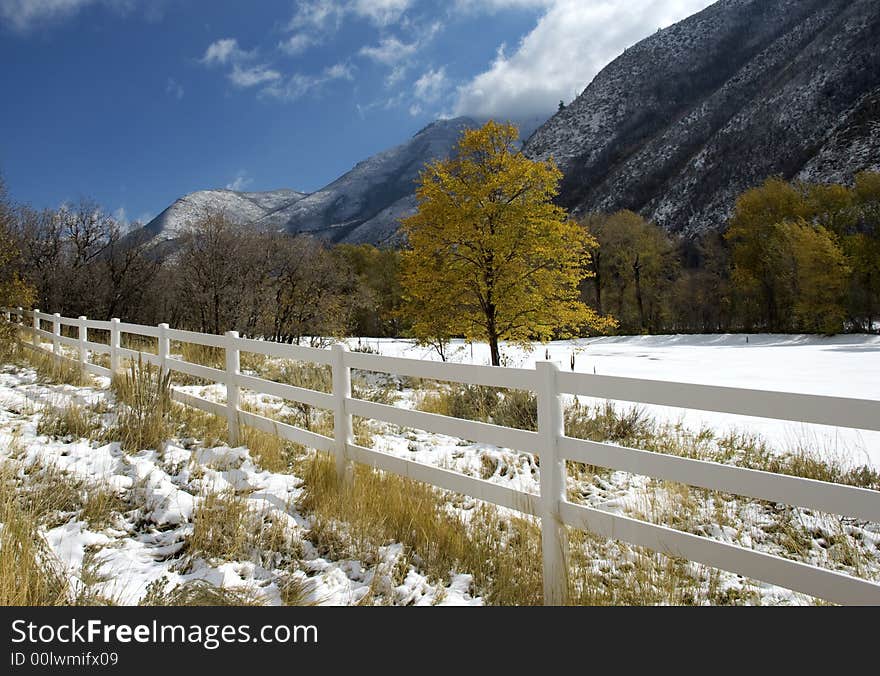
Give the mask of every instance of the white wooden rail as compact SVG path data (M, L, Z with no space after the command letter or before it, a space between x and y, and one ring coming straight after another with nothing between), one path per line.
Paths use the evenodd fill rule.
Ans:
M565 460L574 461L754 498L880 523L880 491L758 471L569 437L564 432L561 394L568 394L880 431L880 401L786 393L560 372L552 362L539 362L534 370L443 363L349 352L343 344L324 350L240 338L234 331L220 336L119 322L67 318L19 308L3 308L7 321L16 321L32 339L27 345L64 360L61 345L76 349L78 362L89 373L108 377L118 370L121 359L141 359L164 368L226 385L226 404L220 404L173 389L174 400L228 419L229 444L239 443L241 423L335 456L339 478L346 478L350 462L362 463L540 518L542 534L545 604L562 604L567 599L567 526L711 566L841 604L880 604L880 584L836 572L567 501ZM353 415L537 454L541 463L540 496L356 445L351 431ZM454 382L534 391L538 401L538 432L527 431L394 407L352 398L351 369ZM239 354L245 352L332 366L333 393L319 392L241 374ZM240 410L239 391L244 388L333 411L334 438ZM169 341L174 340L225 349L225 370L215 369L171 357ZM121 347L121 333L157 339L157 355ZM111 370L89 362L89 353L110 354ZM109 344L90 342L88 329L109 331ZM76 327L77 339L61 335L61 326ZM43 338L51 344L51 352L43 347Z

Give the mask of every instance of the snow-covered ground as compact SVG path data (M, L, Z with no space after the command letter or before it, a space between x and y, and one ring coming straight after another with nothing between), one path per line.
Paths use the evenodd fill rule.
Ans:
M281 603L278 583L282 578L278 570L246 561L215 563L195 558L182 567L180 558L187 536L193 532L192 513L207 492L219 492L231 487L246 498L249 509L269 520L279 520L286 525L293 540L301 543L303 550L299 568L292 573L303 582L309 603L355 604L371 593L385 603L425 605L474 605L482 602L470 595L471 577L459 574L444 585L433 584L410 566L401 583L392 575L404 551L399 543L380 548L380 562L370 565L354 560L328 560L321 557L303 536L310 526L309 517L299 514L294 506L302 491L302 480L293 475L267 472L256 466L246 448L167 446L163 451L147 450L132 454L123 452L118 443L101 444L80 439L57 439L37 434L39 418L44 407L92 406L102 401L113 402L106 379L97 379L97 387L78 387L38 383L34 371L0 366L0 462L9 462L20 472L33 467L55 467L91 484L104 484L130 497L137 492L132 509L100 532L92 531L86 522L73 519L44 533L46 541L65 569L75 590L80 585L87 553L95 552L101 579L92 591L119 604L136 605L145 595L151 582L165 578L166 591L190 580L204 580L218 587L249 590L270 605Z
M880 400L880 335L843 335L831 337L804 335L741 335L693 335L601 337L537 345L530 351L511 346L502 348L508 365L528 368L547 356L565 370L569 370L571 355L575 354L575 371L605 375L854 398ZM678 421L695 430L705 427L721 432L732 429L747 430L760 435L774 448L791 450L806 447L846 460L848 464L870 464L880 469L880 432L847 429L649 405L643 405L644 411L659 420ZM381 339L348 339L348 345L355 347L360 344L385 355L424 359L439 359L436 351L401 340ZM489 364L488 345L471 345L456 341L451 344L451 361L480 364Z
M181 566L180 555L193 528L192 513L207 492L232 487L246 498L251 510L285 523L294 539L302 543L302 558L293 574L305 584L310 601L341 604L357 603L369 595L376 602L408 604L481 604L468 574L458 574L442 583L431 582L404 557L402 545L391 543L380 550L378 563L324 558L308 540L310 518L295 507L304 487L298 476L268 472L259 467L246 448L207 448L180 439L163 450L124 453L117 444L51 438L36 434L41 410L47 405L113 403L105 378L88 388L40 384L31 370L0 366L0 461L56 466L88 481L104 482L130 496L136 488L138 504L108 528L96 531L75 518L46 532L47 541L75 581L89 552L96 551L104 581L99 592L121 603L138 603L154 580L165 578L167 589L189 580L207 580L213 584L256 591L267 603L280 603L279 581L289 572L251 561L211 562L198 559ZM574 352L576 371L600 374L875 399L880 395L880 336L809 337L759 335L745 336L694 336L616 337L557 342L528 351L508 346L504 351L509 365L529 367L547 355L567 370ZM539 491L539 469L532 455L386 424L374 424L370 430L373 448L409 459L445 467L532 493ZM869 460L880 467L880 434L647 406L644 410L662 420L680 421L696 431L705 425L719 431L731 427L758 432L783 451L801 446L845 456L848 464L857 465ZM785 555L775 532L777 517L754 501L718 500L697 508L697 530L701 535ZM826 547L841 527L854 537L866 558L862 573L876 578L880 559L880 531L876 525L844 523L834 517L793 513L785 518L816 540L805 557L816 564L840 566ZM652 487L646 478L615 472L576 487L582 500L611 512L632 514L642 511ZM437 359L436 353L402 340L349 339L350 348L368 347L385 355ZM241 400L275 418L294 413L287 401L246 391ZM756 589L763 603L804 603L806 598L775 586L761 585ZM487 347L453 344L452 360L487 364ZM413 407L425 393L397 385L382 395L394 397L396 406ZM225 387L192 385L181 389L222 402ZM721 578L724 589L741 590L749 583L726 572ZM719 505L723 505L727 525L716 524ZM401 578L400 564L409 567Z

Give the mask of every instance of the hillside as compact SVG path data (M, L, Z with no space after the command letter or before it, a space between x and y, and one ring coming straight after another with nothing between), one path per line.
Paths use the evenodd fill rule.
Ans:
M880 168L880 41L880 4L873 0L721 0L705 10L636 44L607 66L572 104L559 112L526 141L525 152L535 159L555 158L565 175L559 202L576 212L634 209L673 231L691 233L724 225L737 194L773 175L817 181L849 180L856 170Z
M236 222L245 223L260 222L268 226L276 222L274 214L280 209L305 198L307 194L291 190L281 190L249 193L218 189L200 191L189 194L177 200L146 225L144 229L150 236L166 240L175 239L182 230L209 212L223 212Z
M284 220L284 228L291 233L308 232L338 242L384 244L396 238L399 217L412 211L415 206L414 192L419 173L428 162L447 157L457 142L462 131L477 124L468 118L457 118L449 120L440 120L423 129L405 143L375 155L359 163L351 170L324 188L292 204L278 212L277 217Z
M256 227L286 231L292 234L305 232L337 242L384 244L395 242L399 218L413 212L415 208L415 186L420 171L430 161L449 156L463 129L477 125L467 117L438 121L423 129L406 142L360 162L348 172L320 190L310 194L287 190L258 193L245 193L226 190L210 190L195 192L180 198L146 226L145 231L152 237L173 240L181 229L209 210L222 211L236 222Z

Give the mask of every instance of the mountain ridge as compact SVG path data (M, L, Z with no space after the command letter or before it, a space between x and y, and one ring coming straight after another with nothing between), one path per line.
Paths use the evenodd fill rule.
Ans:
M635 44L604 68L573 103L552 117L528 139L523 150L531 159L555 159L565 175L558 202L575 213L634 209L671 231L693 234L725 225L737 195L773 175L822 181L849 179L855 171L880 167L877 142L866 130L874 127L863 119L859 153L850 153L850 127L856 124L860 102L875 101L880 89L880 53L875 36L880 34L880 3L869 0L721 0L706 9ZM876 108L864 105L864 114L877 121ZM658 78L657 63L663 64L663 78Z
M399 218L414 212L416 207L415 191L418 175L428 162L449 156L464 129L479 126L472 118L460 117L436 121L424 127L405 142L360 161L347 172L323 188L312 193L284 190L252 193L218 189L193 192L181 197L143 228L151 237L171 240L178 236L181 230L209 211L223 211L234 221L258 228L282 230L292 234L307 233L335 242L385 244L395 244L398 239Z

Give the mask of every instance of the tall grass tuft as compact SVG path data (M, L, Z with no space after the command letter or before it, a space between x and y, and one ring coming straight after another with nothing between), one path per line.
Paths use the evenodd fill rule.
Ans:
M140 606L261 606L266 604L261 596L254 590L247 588L233 588L216 586L204 580L192 580L179 585L168 591L164 590L167 584L165 577L156 580L148 586L147 592L140 602Z
M291 458L294 452L293 444L287 442L278 436L266 433L246 425L241 425L241 443L247 447L255 461L265 470L276 473L281 473L286 471L290 468Z
M649 416L642 407L620 407L608 402L590 406L576 402L565 410L565 429L568 436L616 444L668 454L732 465L769 472L849 485L880 491L880 472L869 466L854 466L847 464L845 458L822 455L818 451L801 446L790 450L772 448L757 435L732 431L720 436L709 429L692 431L677 423L661 423Z
M0 320L0 361L7 363L18 361L22 350L19 338L19 325L4 320Z
M180 342L180 353L184 361L217 369L225 369L225 350L221 348L193 343ZM173 351L176 344L171 345Z
M131 363L127 371L114 376L111 386L118 402L122 404L118 412L115 433L125 451L134 452L144 449L162 449L173 431L171 416L170 376L149 364L145 364L139 357L137 364Z
M229 488L221 491L209 490L203 493L194 511L192 519L193 531L187 538L186 550L189 561L201 558L210 561L248 560L258 564L274 568L287 567L302 556L302 544L279 516L250 507L246 497Z

